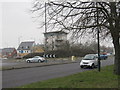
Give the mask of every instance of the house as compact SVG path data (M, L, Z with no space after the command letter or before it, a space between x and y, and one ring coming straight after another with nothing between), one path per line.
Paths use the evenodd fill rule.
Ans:
M44 51L44 45L43 45L38 44L34 46L33 49L33 53L43 53Z
M0 58L2 58L2 49L0 49Z
M29 41L25 42L21 42L17 50L17 55L20 56L24 56L28 54L33 52L33 48L35 44L35 42L33 41Z
M67 34L69 34L63 31L55 31L53 32L48 32L44 33L45 41L45 49L48 50L57 50L64 46L65 43L66 45L67 41Z
M14 48L3 48L1 53L1 57L6 58L12 58L17 56L17 50Z

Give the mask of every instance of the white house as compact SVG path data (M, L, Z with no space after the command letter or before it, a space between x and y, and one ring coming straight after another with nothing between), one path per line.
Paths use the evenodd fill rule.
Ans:
M32 48L33 49L32 47L34 47L35 43L34 41L29 41L25 42L21 42L17 50L18 57L19 56L23 56L29 54L27 53L32 53L33 52Z

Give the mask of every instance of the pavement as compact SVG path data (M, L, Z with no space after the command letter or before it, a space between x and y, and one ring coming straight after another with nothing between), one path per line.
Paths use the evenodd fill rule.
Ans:
M83 58L81 57L77 58L75 60L71 60L71 58L58 58L60 59L56 58L57 59L53 58L54 59L50 58L52 59L47 59L45 62L41 63L28 63L24 60L26 59L13 59L3 60L2 63L1 65L0 63L0 67L2 65L2 68L0 68L2 70L11 70L15 69L28 68L37 67L48 66L52 65L65 64L74 63L81 62L79 61Z

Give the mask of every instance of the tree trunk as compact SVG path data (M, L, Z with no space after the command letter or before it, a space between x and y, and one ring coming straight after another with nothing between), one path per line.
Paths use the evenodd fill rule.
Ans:
M120 27L119 26L119 22L120 22L118 17L117 14L116 7L116 3L114 2L110 2L110 4L111 8L110 6L111 13L111 17L109 17L110 30L113 40L114 47L115 51L115 58L114 65L115 63L114 68L114 70L115 74L120 75L120 48L119 35L119 31Z
M115 74L120 75L120 54L119 56L120 52L120 49L119 51L120 46L118 45L114 45L115 51L115 63L114 61L115 65L115 69L114 67L115 73Z
M111 33L113 40L113 41L115 52L115 56L114 60L115 58L114 63L114 72L116 75L120 75L120 46L119 37L119 33L118 29L113 28L115 29L111 28L112 30L111 29Z
M114 68L114 73L117 75L119 75L118 78L118 89L120 89L120 46L119 38L117 39L113 39L113 42L115 51L115 55Z
M114 46L115 52L115 60L114 64L115 64L114 68L115 74L120 75L120 50L119 39L114 41L113 39Z

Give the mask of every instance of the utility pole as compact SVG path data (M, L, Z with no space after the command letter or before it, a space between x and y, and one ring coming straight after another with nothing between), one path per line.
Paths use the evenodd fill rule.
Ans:
M47 32L47 14L46 12L47 8L46 10L47 3L45 1L45 33ZM47 50L47 38L46 34L45 35L44 33L45 40L44 47L45 49L44 54L44 58L48 57L47 56L46 52ZM47 64L47 60L46 58L46 62Z
M99 33L100 33L99 30L99 15L98 17L99 14L97 2L96 1L97 14L97 35L98 47L98 70L100 73L101 68L100 55L100 46Z
M46 1L45 3L45 33L47 32L47 21L46 16L47 18L46 11ZM45 45L44 43L45 50L46 52L46 48L47 38L46 36L44 33L45 37Z
M47 18L46 11L46 1L45 3L45 34L47 31L47 21L46 16Z

